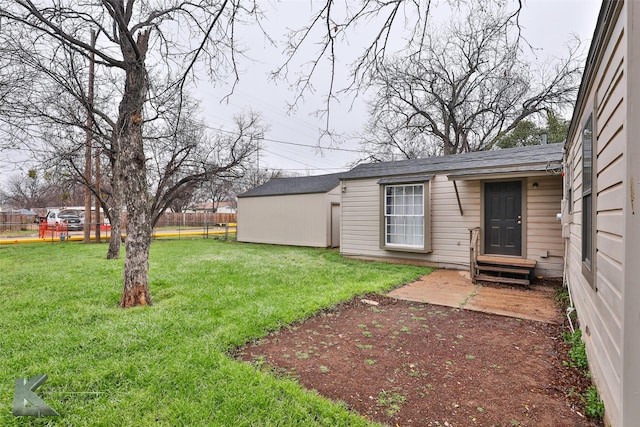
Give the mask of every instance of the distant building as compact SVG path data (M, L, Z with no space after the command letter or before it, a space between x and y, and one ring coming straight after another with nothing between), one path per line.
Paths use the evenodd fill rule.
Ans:
M213 213L211 212L219 213L234 214L237 212L236 205L236 201L220 201L216 202L207 202L197 203L189 206L184 212L191 213Z

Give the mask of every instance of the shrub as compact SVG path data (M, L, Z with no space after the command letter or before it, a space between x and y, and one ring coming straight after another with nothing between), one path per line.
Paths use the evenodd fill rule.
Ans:
M565 339L571 346L568 354L572 362L572 366L579 368L585 371L588 371L588 362L586 352L585 345L581 338L581 330L577 329L572 333L565 333L564 335Z
M585 345L581 338L581 330L577 329L574 333L564 333L565 340L571 345L568 355L571 360L570 365L583 371L586 377L590 377L586 352ZM604 414L604 404L599 396L596 386L592 384L583 394L582 398L585 404L585 415L591 418L602 418Z
M604 404L600 398L597 389L595 385L591 385L584 394L585 404L585 413L588 417L595 418L602 418L604 415Z

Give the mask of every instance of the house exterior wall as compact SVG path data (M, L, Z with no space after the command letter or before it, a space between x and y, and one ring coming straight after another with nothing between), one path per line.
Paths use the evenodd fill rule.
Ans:
M246 242L300 246L321 247L331 246L331 202L339 202L340 197L336 189L329 193L304 194L238 198L238 212L237 239L241 242Z
M475 227L479 222L479 205L480 199L478 182L458 182L458 188L465 216L460 215L452 183L446 176L435 176L429 183L431 223L430 231L433 251L427 254L380 249L380 186L377 179L350 180L345 181L346 189L342 196L341 245L341 252L346 255L372 257L396 258L423 261L434 265L453 268L464 268L469 266L469 228Z
M566 213L566 223L569 231L567 273L569 288L576 307L593 377L605 405L605 424L615 426L636 425L640 417L640 341L637 336L640 326L640 269L638 260L640 232L637 203L634 196L637 192L640 164L638 137L640 130L638 109L629 100L640 99L640 88L637 81L628 78L640 56L639 33L631 23L640 19L640 5L631 1L615 3L610 24L606 26L602 38L594 41L601 50L593 60L591 78L582 82L587 86L572 125L576 130L571 133L566 155L566 167L571 177L564 195L572 194L571 211ZM593 230L595 253L592 269L592 282L582 266L582 176L583 170L582 147L582 127L590 114L593 114L594 143Z
M221 213L227 213L231 214L236 213L236 208L235 208L232 206L226 205L228 206L223 206L217 209L216 212Z
M469 248L470 234L469 229L481 226L482 210L481 192L482 180L456 180L462 210L461 215L453 182L445 175L436 175L429 182L431 224L430 228L432 252L426 254L380 249L380 186L377 179L347 180L343 182L346 188L342 201L341 251L344 255L355 256L404 259L423 262L439 267L465 269L469 268L470 254ZM537 261L537 273L552 277L561 277L563 269L563 246L561 234L561 225L555 216L559 213L562 194L562 182L560 177L542 176L523 180L527 188L525 201L527 228L525 256L529 253L531 258ZM530 190L534 182L538 183L538 189Z
M622 346L624 370L623 399L624 421L630 423L640 421L640 340L637 335L640 328L640 263L637 258L640 253L640 220L638 195L640 191L640 110L637 100L640 100L640 83L637 77L628 79L627 84L627 97L636 101L628 105L626 153L626 194L623 210L627 213L624 217L624 261L623 292L624 314L622 321L624 342ZM629 2L627 16L627 27L631 27L628 35L627 58L628 69L637 74L640 69L640 45L638 25L640 21L640 6L635 2ZM635 26L629 25L635 22Z
M564 269L564 244L562 236L562 225L556 215L561 212L561 203L563 191L561 177L548 175L547 176L533 177L528 178L526 182L526 258L536 260L536 274L548 277L562 277ZM534 184L538 184L536 189Z

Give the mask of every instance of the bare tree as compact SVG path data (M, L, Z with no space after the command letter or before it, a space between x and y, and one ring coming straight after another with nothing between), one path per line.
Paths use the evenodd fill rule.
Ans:
M291 26L284 52L287 58L273 73L273 77L287 80L296 89L292 109L307 94L317 92L317 82L323 83L321 94L324 100L324 107L318 112L326 117L326 131L330 133L330 113L333 104L340 102L342 95L349 94L357 97L366 91L369 86L371 76L376 74L378 69L387 59L404 46L424 42L433 7L440 3L445 3L456 9L465 4L477 0L445 0L439 3L428 0L346 0L342 1L326 0L309 3L313 10L306 24L296 23ZM516 20L522 7L521 0L514 0L517 5L513 13ZM348 77L348 84L341 85L339 77ZM349 75L340 75L347 71Z
M258 170L255 166L248 164L242 176L224 177L217 177L204 183L198 190L194 196L194 201L202 203L212 202L212 211L217 212L222 201L230 201L235 204L238 195L244 193L250 189L263 184L271 179L284 177L283 171L278 169L273 170L265 168Z
M359 137L362 142L364 156L356 161L356 163L367 162L378 162L420 158L437 156L442 155L442 146L433 142L433 138L425 133L417 133L405 127L400 126L390 117L386 122L384 117L372 116L364 131Z
M521 120L551 109L561 111L573 102L581 70L581 64L576 57L578 45L569 50L568 58L542 66L537 75L523 59L523 53L535 51L523 35L519 19L524 6L522 0L446 0L438 3L427 0L361 0L340 2L328 1L313 3L316 8L309 22L291 31L286 51L289 59L273 74L290 80L298 88L296 102L306 93L315 89L313 85L323 73L330 76L324 99L328 131L330 105L340 101L340 95L346 93L358 96L366 92L378 94L371 103L373 118L369 127L366 147L372 158L397 158L435 154L445 154L491 147L497 135L509 132ZM351 64L349 85L339 87L334 78L347 62ZM451 23L449 28L437 28L434 11L443 9ZM315 47L315 55L307 58L308 46ZM389 138L389 145L380 143Z
M206 133L204 124L191 120L184 120L180 123L179 132L172 134L170 138L154 137L146 137L152 165L150 169L154 178L150 180L153 184L150 210L151 214L151 227L155 225L161 216L178 198L182 198L185 194L184 190L191 192L211 181L226 181L243 178L250 159L257 150L259 141L263 138L266 127L256 113L246 113L234 117L235 130L227 132L222 132L212 135Z
M119 87L122 83L122 77L103 63L96 81L98 89L93 103L87 98L88 60L85 52L74 49L71 45L63 44L54 49L36 48L38 44L31 40L32 32L27 32L24 37L17 38L11 42L1 43L0 69L9 71L0 77L0 81L12 89L5 92L4 102L0 107L0 129L6 132L12 149L19 149L41 164L43 169L57 171L91 190L113 227L107 258L118 258L120 251L120 215L123 203L120 193L113 191L112 178L110 163L114 163L116 157L112 146L117 134L114 130L117 116L117 106L112 100L120 97ZM100 180L99 191L96 180L87 183L84 171L77 166L81 146L88 129L93 136L91 143L94 157L108 166ZM0 33L0 36L16 37L16 33L21 35L19 26L14 23L11 32ZM24 84L24 76L28 76L30 83ZM91 123L91 129L86 128ZM87 121L88 114L91 120Z
M195 186L185 186L177 192L170 204L169 202L168 209L172 212L185 212L192 204L195 197L196 191Z
M128 211L127 246L123 280L121 307L151 304L148 287L148 261L152 216L147 179L147 168L142 130L146 119L145 113L152 102L156 91L183 89L197 62L204 63L212 78L221 78L229 69L235 75L236 44L234 27L245 18L258 16L257 5L251 1L241 6L238 0L205 1L187 2L183 1L147 2L138 0L60 1L43 7L29 0L0 0L1 45L20 45L11 56L15 68L20 69L32 62L38 63L51 62L53 70L47 77L56 84L47 89L64 87L69 69L56 73L60 57L70 57L62 64L76 64L77 57L87 60L93 52L99 72L112 73L114 81L120 84L115 88L120 98L108 148L112 164L112 190L115 197L123 197ZM100 34L96 48L92 48L88 40L90 29ZM152 69L164 78L159 81L151 81ZM85 111L79 110L75 115L83 116ZM69 107L78 108L75 101ZM87 104L85 96L80 104Z
M215 213L219 206L220 202L235 199L235 188L238 182L241 182L245 177L247 173L241 178L215 178L202 184L193 195L192 202L200 204L204 207L210 202L211 204L211 212Z
M535 73L523 52L517 26L512 14L499 5L485 2L471 3L463 19L453 19L446 29L436 28L425 33L423 39L392 58L379 63L371 78L371 86L378 90L371 104L372 123L370 127L373 138L367 139L364 145L368 152L390 151L398 155L410 158L430 150L446 155L491 148L496 140L513 129L524 119L537 116L544 117L547 111L561 111L572 106L579 83L581 65L577 58L578 45L570 48L567 58L543 69L540 73ZM379 138L380 130L391 137L387 144ZM425 145L416 151L416 139Z
M48 180L46 174L39 174L36 169L30 169L26 175L17 175L10 177L6 185L6 189L0 192L0 198L6 203L15 208L38 208L59 203L61 194L55 187L51 180ZM39 175L45 175L43 178Z

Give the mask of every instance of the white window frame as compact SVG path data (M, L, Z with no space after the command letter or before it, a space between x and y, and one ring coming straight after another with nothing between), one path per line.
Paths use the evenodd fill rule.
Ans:
M384 207L384 212L385 246L406 247L420 249L424 247L424 238L425 234L424 223L424 183L415 183L413 184L405 184L385 185L384 190L385 194Z
M416 176L412 177L392 178L384 178L377 182L380 186L380 248L384 250L425 253L431 253L431 236L429 183L433 176ZM422 191L420 209L416 206L415 197L411 196L414 202L403 204L399 211L388 214L387 188L408 188L415 188L419 187ZM410 236L413 234L402 233L401 228L417 230L421 229L421 238L398 241L389 240L389 228L396 226L396 235ZM407 221L399 221L395 224L391 223L390 218L397 218L414 219Z

